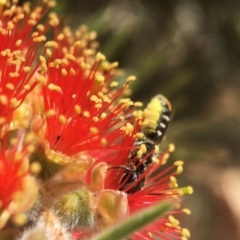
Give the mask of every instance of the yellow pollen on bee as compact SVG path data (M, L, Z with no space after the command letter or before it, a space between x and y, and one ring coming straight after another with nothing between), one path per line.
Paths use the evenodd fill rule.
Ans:
M55 41L48 41L45 43L45 47L52 47L56 49L59 47L58 43Z
M172 142L171 145L170 143L168 148L169 152L174 152L175 150L175 146Z
M90 116L90 115L89 111L84 111L83 114L84 117L89 118Z
M102 138L101 140L101 144L102 146L106 146L107 145L107 141L106 138Z
M91 127L90 130L90 131L92 134L96 134L100 131L95 127Z
M186 208L182 209L182 212L186 213L187 215L191 215L191 210Z
M110 87L114 87L118 86L119 83L115 81L114 81L110 83Z
M25 66L23 69L24 73L25 71L26 73L31 71L31 67L29 66Z
M30 165L30 169L31 173L36 174L40 172L41 170L41 164L40 164L37 162L32 162Z
M140 132L136 133L135 136L136 138L140 138L140 139L144 137L144 134Z
M19 213L15 215L12 217L13 222L18 226L22 226L25 225L28 219L26 215L27 214L21 213Z
M7 105L8 101L8 99L6 95L2 95L1 93L0 98L0 103L3 105Z
M133 111L132 115L136 118L140 120L144 119L143 118L143 112L140 110L136 110L134 111Z
M11 83L7 83L6 86L7 89L10 90L14 90L15 88L13 84Z
M50 110L46 111L45 116L47 117L51 117L56 115L56 111L53 109L48 109Z
M61 93L62 93L62 91L61 87L56 85L52 83L51 82L48 86L48 89L54 91Z

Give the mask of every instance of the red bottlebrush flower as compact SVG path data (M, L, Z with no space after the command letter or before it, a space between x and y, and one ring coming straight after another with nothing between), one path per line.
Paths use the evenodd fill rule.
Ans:
M16 139L14 139L14 145L7 150L6 147L6 138L4 137L3 141L3 145L0 150L0 229L4 224L4 222L8 219L3 215L7 212L9 216L18 214L23 213L27 210L30 209L35 199L37 192L37 188L35 180L30 176L29 169L28 156L31 149L28 145L23 145L23 133Z
M100 53L95 56L89 56L91 49L85 49L80 56L74 56L75 50L79 54L80 41L73 44L69 49L63 48L60 55L60 45L56 42L50 42L46 44L47 47L54 46L53 52L49 53L49 49L45 50L48 55L52 55L52 57L41 58L42 64L42 76L40 77L43 84L42 93L44 101L45 123L37 116L33 121L32 128L47 148L64 154L68 156L73 156L82 151L89 151L93 152L107 146L108 149L114 149L118 147L117 141L123 132L122 128L126 123L119 118L129 115L133 111L134 107L128 108L134 103L128 99L120 101L119 100L124 91L128 86L129 81L135 79L131 77L127 78L127 83L117 90L112 89L117 85L117 82L111 80L111 74L116 66L116 63L110 64L105 61L105 57ZM60 56L62 58L55 58L55 55Z
M1 131L4 131L3 127L5 123L9 125L12 119L12 114L14 110L20 106L26 97L33 89L38 84L34 76L39 67L39 63L36 63L37 56L42 43L47 38L43 35L46 30L43 25L38 23L43 17L46 14L47 10L52 4L46 3L41 7L37 7L31 11L28 3L21 7L8 2L1 6L0 19L1 24L0 29L0 72L1 70L0 79L0 123ZM3 136L4 132L0 134Z
M190 235L189 231L186 229L181 227L178 220L173 216L184 212L188 214L191 212L187 209L178 209L179 207L180 196L184 194L192 194L192 187L178 188L176 177L174 176L181 173L183 169L183 161L177 161L171 166L164 169L163 165L165 164L170 152L174 150L172 144L169 149L169 150L159 156L154 163L147 167L143 173L133 181L131 181L127 188L122 191L126 192L137 187L139 182L143 179L145 183L143 187L134 192L128 194L128 200L129 214L132 214L162 201L172 201L176 204L176 209L169 212L158 220L135 233L131 237L131 239L154 239L157 237L167 240L174 239L188 239ZM105 189L113 189L118 190L129 180L127 175L125 182L121 180L124 174L129 175L129 179L133 170L127 171L120 167L117 169L109 169L105 179ZM154 152L150 152L142 159L143 163ZM121 160L120 166L124 166L126 163L126 157Z

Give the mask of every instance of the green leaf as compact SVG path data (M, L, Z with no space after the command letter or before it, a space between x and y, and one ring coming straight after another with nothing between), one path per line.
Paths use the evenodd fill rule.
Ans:
M91 238L91 240L108 240L113 239L115 240L122 239L128 236L139 229L143 228L143 227L152 222L161 216L171 208L171 204L169 203L160 203L143 210L140 212L131 216L127 220L116 225L97 235Z

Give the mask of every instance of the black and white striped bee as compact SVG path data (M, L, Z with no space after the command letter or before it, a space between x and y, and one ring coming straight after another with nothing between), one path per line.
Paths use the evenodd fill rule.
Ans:
M148 167L153 163L155 158L159 155L158 150L158 146L162 140L171 120L172 112L172 108L170 102L163 95L159 94L152 99L147 106L143 113L144 120L141 125L141 129L142 137L137 138L134 144L137 148L131 151L129 156L127 160L127 166L123 166L113 167L114 168L122 168L125 172L120 180L120 184L122 185L119 190L124 191L129 194L132 194L140 190L144 187L145 183L145 178L146 174L144 174Z

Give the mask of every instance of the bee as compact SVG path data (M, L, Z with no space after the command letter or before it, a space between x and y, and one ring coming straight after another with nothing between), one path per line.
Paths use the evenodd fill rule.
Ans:
M124 171L124 173L120 180L121 187L118 189L124 191L129 194L132 194L140 190L144 187L145 183L145 172L148 168L154 161L155 158L159 155L158 150L158 146L161 142L168 127L172 116L172 107L169 101L163 95L159 94L152 99L147 106L143 112L144 120L141 125L141 131L143 137L136 139L134 144L137 148L131 151L127 160L127 166L118 166L112 168L122 168ZM142 148L146 150L139 156L138 148Z

